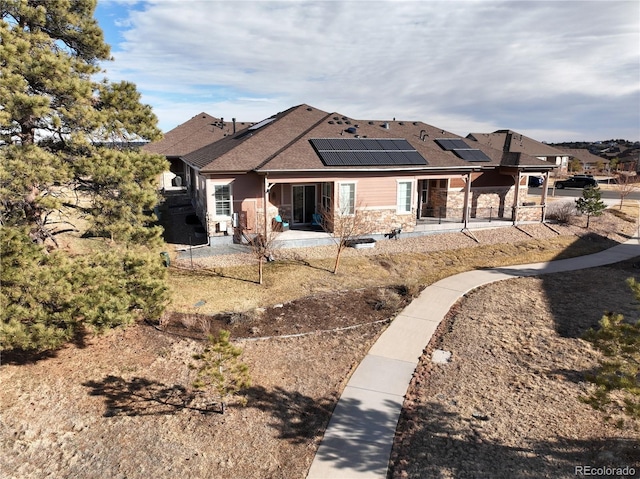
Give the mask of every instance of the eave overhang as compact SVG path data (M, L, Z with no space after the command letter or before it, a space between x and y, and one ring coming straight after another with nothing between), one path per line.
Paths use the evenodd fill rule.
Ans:
M268 169L253 170L259 174L293 174L306 173L334 173L338 172L342 173L355 172L418 172L422 173L427 172L432 172L436 173L449 172L455 173L464 172L471 172L480 171L481 167L469 167L461 166L459 167L434 167L390 168L373 168L369 167L363 168L329 168L307 169L293 169L289 170L275 169L270 170Z

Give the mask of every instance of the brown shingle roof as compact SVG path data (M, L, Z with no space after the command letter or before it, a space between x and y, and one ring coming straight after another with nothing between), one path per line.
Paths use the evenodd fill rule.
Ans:
M471 133L466 137L479 143L496 149L503 150L508 136L510 135L510 139L509 146L507 151L514 153L523 153L532 157L545 156L566 156L563 152L558 149L525 136L517 132L509 130L498 130L492 133Z
M558 147L559 150L563 151L566 156L574 157L583 162L586 163L594 164L600 161L604 162L606 160L596 155L593 155L588 149L584 148L577 149L573 148L568 148Z
M443 138L462 138L454 134L421 122L385 121L358 120L349 118L339 113L328 113L303 104L272 116L271 121L260 128L247 128L184 156L184 160L204 173L257 171L261 172L344 169L362 168L426 170L475 170L488 167L505 166L530 166L538 168L550 168L549 163L521 154L517 155L517 162L513 161L505 165L505 156L500 148L495 148L465 139L470 148L481 149L489 158L490 162L467 162L452 152L443 150L435 140ZM425 166L402 166L390 165L354 167L350 166L326 167L308 140L322 138L346 138L350 137L389 139L406 139L429 163ZM356 128L356 133L347 133L347 128Z
M233 134L233 122L225 122L206 113L202 112L176 127L165 134L162 140L145 145L143 149L149 152L160 154L170 157L180 157L221 139L228 135ZM236 123L236 128L243 128L248 124L244 123Z

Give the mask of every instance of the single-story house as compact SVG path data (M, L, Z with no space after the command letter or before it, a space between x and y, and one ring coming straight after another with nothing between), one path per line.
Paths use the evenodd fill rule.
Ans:
M489 147L496 148L514 153L519 153L534 157L553 164L558 167L558 173L563 174L567 172L570 156L565 152L559 149L533 139L514 131L504 129L489 133L471 133L467 135L467 139L472 140Z
M170 163L170 169L160 177L160 188L164 190L181 189L185 186L184 167L181 157L185 155L219 140L230 134L234 134L237 128L245 128L249 123L237 123L234 117L231 122L225 122L223 118L216 118L206 113L202 112L166 133L161 140L144 145L143 150L152 153L164 155Z
M389 121L357 120L336 112L330 113L302 104L234 132L180 157L185 185L212 244L233 235L240 228L255 233L268 233L275 225L274 220L278 215L293 229L308 229L320 213L325 218L360 213L375 225L373 233L383 234L399 227L404 232L425 231L431 222L453 221L465 227L470 221L505 220L514 222L528 220L543 221L549 172L557 166L520 152L505 151L502 144L494 148L462 137L419 121ZM541 206L523 205L527 190L527 177L531 174L543 175L546 180Z
M587 148L567 148L559 147L559 149L567 154L572 159L576 159L579 161L584 172L597 172L601 170L608 169L609 160L603 158L593 154Z

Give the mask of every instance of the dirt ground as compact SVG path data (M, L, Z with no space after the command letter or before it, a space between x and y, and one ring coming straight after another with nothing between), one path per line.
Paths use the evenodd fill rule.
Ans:
M258 308L242 312L226 312L213 315L171 312L165 315L159 327L163 331L178 336L204 339L210 334L216 334L222 329L228 330L233 338L265 339L276 336L289 336L302 335L312 332L328 331L386 321L390 319L413 299L413 292L402 286L395 287L366 288L313 295L267 308Z
M580 401L594 387L585 379L598 365L601 354L580 338L591 327L596 327L604 312L613 310L630 318L638 318L638 305L624 281L630 277L640 278L638 259L611 266L553 275L504 281L476 289L452 309L425 351L406 396L392 455L390 478L576 478L575 467L581 465L597 467L635 467L634 476L605 475L596 477L640 477L640 422L624 417L620 400L605 414ZM430 357L435 349L452 352L451 363L433 364Z
M399 286L328 293L245 312L214 316L170 314L158 325L141 324L68 346L49 356L33 357L5 354L0 359L0 477L13 479L60 478L253 478L305 478L332 410L348 378L380 333L414 293ZM639 425L626 421L621 429L603 421L603 415L577 400L588 388L583 375L595 367L599 355L578 337L608 309L636 315L635 304L623 280L640 271L632 263L548 277L513 280L482 288L457 305L426 352L407 396L393 454L392 477L574 477L572 464L638 464ZM226 328L244 349L243 360L249 365L253 386L246 392L247 406L232 402L223 415L215 398L192 391L192 355L202 349L205 334ZM453 351L453 361L446 365L431 365L429 352L436 347Z
M241 314L212 317L173 314L162 324L163 330L145 323L87 341L82 348L70 345L52 356L31 361L5 354L0 372L2 411L0 417L0 478L176 478L305 478L321 436L346 380L395 313L411 299L401 287L340 292L330 297L314 297ZM243 361L249 365L253 385L246 393L247 407L232 401L223 416L215 398L192 391L194 373L189 367L192 355L202 349L205 343L196 339L222 328L230 330L235 338L295 335L238 341L244 349Z

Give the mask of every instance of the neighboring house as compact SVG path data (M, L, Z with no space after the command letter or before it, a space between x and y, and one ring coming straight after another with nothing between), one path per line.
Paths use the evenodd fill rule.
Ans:
M522 207L527 187L526 179L529 174L547 175L556 166L522 153L503 152L502 148L491 148L421 122L355 120L338 113L328 113L307 105L299 105L236 132L181 157L185 182L197 212L206 228L212 244L219 240L224 241L241 226L251 233L265 233L271 230L274 218L279 214L295 229L309 228L315 215L326 210L329 219L337 214L354 214L357 209L376 225L372 233L385 234L394 228L402 228L403 232L426 230L432 222L454 221L465 227L469 221L500 219L514 221L543 219L543 207Z
M219 119L203 112L196 115L186 122L178 126L165 134L162 140L147 144L143 147L143 151L164 155L170 163L170 170L164 173L160 180L160 187L164 190L179 189L185 186L184 167L181 157L185 155L221 139L230 134L234 134L237 128L244 128L250 123L236 123L235 119L230 122L225 122L223 118Z
M594 155L587 149L577 149L558 147L558 149L570 157L570 159L576 158L580 163L584 172L597 172L601 169L607 169L609 161L596 155Z
M619 161L618 165L618 169L621 169L625 171L633 171L640 172L640 149L636 147L626 149L620 153L618 157Z
M520 153L537 158L557 166L560 173L566 173L568 169L569 157L564 151L533 139L511 130L498 130L492 133L470 133L467 138L489 147L505 151L516 153Z

